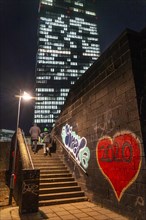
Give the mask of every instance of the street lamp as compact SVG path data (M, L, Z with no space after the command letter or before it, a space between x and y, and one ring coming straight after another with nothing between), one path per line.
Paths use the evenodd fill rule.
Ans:
M12 170L10 182L10 188L9 201L9 205L13 204L12 203L12 197L14 188L15 174L16 157L17 151L17 137L19 125L20 114L21 100L24 99L26 101L28 101L32 99L35 99L35 97L33 97L29 94L24 91L23 95L21 92L21 91L20 89L20 94L15 96L15 97L19 98L18 105L17 120L15 139L14 152L13 161Z

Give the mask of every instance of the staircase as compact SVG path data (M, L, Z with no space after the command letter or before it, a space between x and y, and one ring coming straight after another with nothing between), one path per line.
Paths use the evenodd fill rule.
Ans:
M39 206L45 206L57 204L72 203L74 202L87 201L87 198L84 193L78 185L77 183L68 169L63 163L60 159L57 153L52 153L51 156L44 156L43 153L43 149L40 149L37 154L34 154L31 150L30 155L31 153L33 163L35 168L40 169L40 178L39 199Z

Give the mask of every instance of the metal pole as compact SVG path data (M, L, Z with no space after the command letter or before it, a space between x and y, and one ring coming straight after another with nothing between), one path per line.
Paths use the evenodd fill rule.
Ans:
M17 152L17 137L19 124L20 114L21 98L22 98L21 94L21 90L20 89L20 94L19 98L18 107L17 120L16 131L15 142L14 151L13 164L11 178L10 182L10 186L9 201L9 205L13 204L12 203L12 199L14 187L15 173L16 158Z

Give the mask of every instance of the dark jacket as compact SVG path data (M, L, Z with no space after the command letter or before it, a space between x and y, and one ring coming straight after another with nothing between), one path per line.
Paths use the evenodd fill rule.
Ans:
M31 135L31 139L34 140L38 140L38 138L41 132L40 128L37 126L35 125L31 127L29 131L30 135Z
M42 134L40 135L42 139L42 142L45 143L51 143L51 137L50 133L46 132L42 132L44 133L40 133Z

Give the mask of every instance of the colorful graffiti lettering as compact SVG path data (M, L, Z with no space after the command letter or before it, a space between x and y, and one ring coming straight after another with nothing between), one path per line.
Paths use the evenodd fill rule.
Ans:
M141 145L139 139L132 133L128 131L124 131L114 135L113 140L110 136L105 136L100 139L99 140L97 144L96 153L97 157L97 161L102 173L108 179L113 189L118 200L119 202L124 192L136 179L138 175L140 169L141 163Z
M62 134L61 132L62 140L65 146L74 156L77 162L78 163L85 169L89 168L88 167L88 163L90 158L90 151L88 147L87 146L87 141L84 136L82 138L79 136L73 131L72 132L72 127L70 125L66 124L62 129Z

